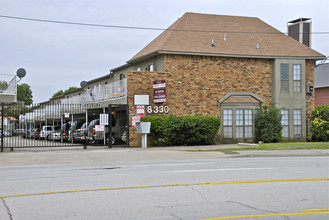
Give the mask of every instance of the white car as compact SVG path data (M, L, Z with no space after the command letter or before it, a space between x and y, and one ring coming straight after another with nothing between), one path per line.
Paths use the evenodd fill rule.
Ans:
M40 132L40 139L45 139L50 140L52 133L54 133L56 128L53 126L43 126Z

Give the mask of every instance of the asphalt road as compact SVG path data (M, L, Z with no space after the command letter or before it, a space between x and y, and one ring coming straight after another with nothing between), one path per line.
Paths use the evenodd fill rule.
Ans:
M299 219L306 219L329 220L329 157L321 157L268 157L246 158L224 158L164 160L144 160L125 162L103 162L88 164L41 164L20 166L0 165L0 219L143 219L233 219Z

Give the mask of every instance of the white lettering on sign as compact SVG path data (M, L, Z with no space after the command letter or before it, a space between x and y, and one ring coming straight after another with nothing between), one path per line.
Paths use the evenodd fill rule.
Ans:
M104 131L104 125L96 125L95 127L95 131Z
M165 83L160 83L162 84L153 84L153 88L165 88L165 86L166 88Z
M132 127L136 127L136 123L139 122L140 122L140 116L132 116Z
M169 107L167 106L148 106L147 108L147 112L150 113L154 113L156 114L161 113L159 114L163 113L167 114L169 111Z
M145 107L143 106L137 106L137 110L136 113L137 111L137 116L145 116Z

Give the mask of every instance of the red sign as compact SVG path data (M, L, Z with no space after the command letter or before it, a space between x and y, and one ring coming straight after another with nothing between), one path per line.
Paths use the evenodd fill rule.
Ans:
M137 106L137 116L145 116L145 107L143 106Z
M154 96L154 103L161 103L166 102L166 88L165 80L157 80L153 82Z

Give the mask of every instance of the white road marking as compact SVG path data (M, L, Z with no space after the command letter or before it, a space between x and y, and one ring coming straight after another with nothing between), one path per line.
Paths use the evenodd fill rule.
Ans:
M179 173L188 172L206 172L223 171L236 171L253 170L269 170L273 168L225 168L223 169L208 169L192 170L184 170L168 171L169 172Z

